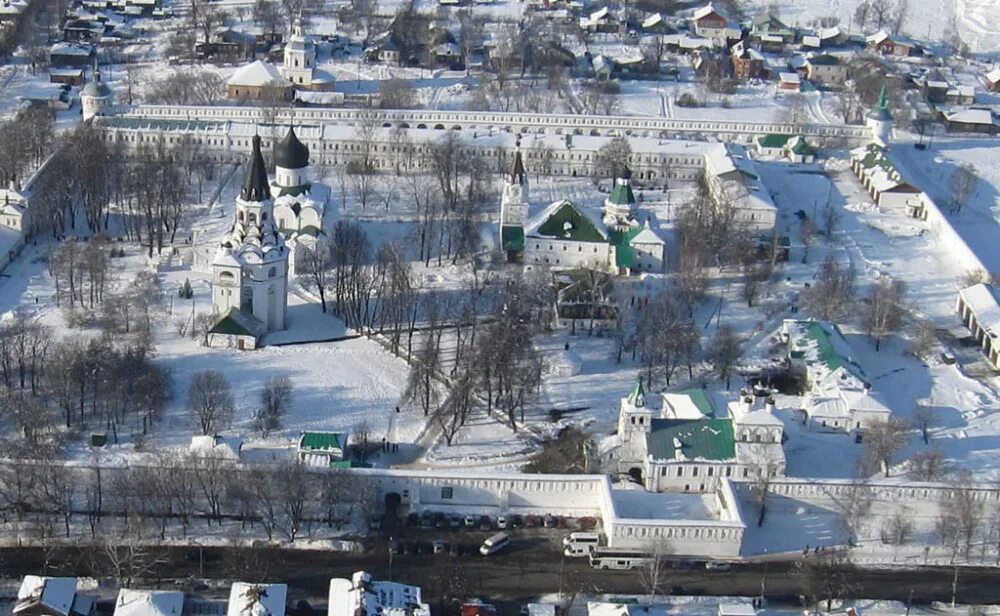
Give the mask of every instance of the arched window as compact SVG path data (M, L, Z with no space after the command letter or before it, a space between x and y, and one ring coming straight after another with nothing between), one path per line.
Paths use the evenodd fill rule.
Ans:
M222 271L219 275L220 282L232 282L235 278L233 273L228 271Z

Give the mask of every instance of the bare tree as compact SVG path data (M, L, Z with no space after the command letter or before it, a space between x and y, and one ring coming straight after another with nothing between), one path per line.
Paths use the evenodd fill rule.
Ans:
M293 396L293 387L292 380L287 376L270 376L260 394L260 405L254 416L255 427L260 431L263 438L267 438L270 432L279 428L281 423L281 418L288 410L291 405Z
M911 512L905 507L901 507L900 510L893 514L885 523L881 531L881 539L883 543L893 545L903 545L909 542L912 537L914 530L914 525Z
M647 552L648 558L639 569L640 578L646 593L651 596L659 595L664 588L670 568L669 560L674 551L669 541L665 539L651 541Z
M910 342L908 349L915 356L925 361L929 360L934 355L934 350L937 344L937 333L933 322L928 319L922 318L915 318L911 330Z
M978 179L974 167L969 163L961 163L952 174L949 182L950 192L950 209L952 213L958 214L967 203L975 190Z
M917 481L939 481L944 477L947 471L947 461L944 452L938 446L930 449L919 452L911 457L907 464L908 468L907 476L911 479Z
M929 444L929 432L931 427L934 423L936 418L936 414L933 407L922 403L918 403L913 412L913 421L915 425L920 431L924 444Z
M802 305L810 315L822 320L835 321L846 315L854 303L854 272L852 267L842 265L835 259L829 256L820 264L813 283L801 293Z
M595 172L598 177L609 178L617 178L621 176L629 162L632 152L631 146L626 138L619 135L611 139L598 150L595 160Z
M707 348L706 357L711 365L716 376L726 382L726 390L730 389L730 379L742 354L740 339L730 325L724 323L716 331Z
M880 345L882 338L896 331L901 323L904 312L903 302L906 290L905 283L899 280L895 280L888 276L881 276L872 286L869 293L867 311L865 318L869 336L874 338L876 351L880 350Z
M872 422L864 433L863 442L863 461L869 472L873 472L876 468L881 470L885 477L889 476L893 456L909 442L909 427L905 421L896 417L891 417L886 421L878 421Z
M204 435L211 435L227 427L231 422L235 411L235 407L229 383L220 370L206 370L194 373L188 392L187 406L192 418L198 425Z

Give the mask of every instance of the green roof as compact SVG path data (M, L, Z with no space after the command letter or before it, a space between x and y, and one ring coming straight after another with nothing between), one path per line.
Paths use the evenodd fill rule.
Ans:
M843 366L843 359L837 351L835 350L829 335L819 322L810 322L804 329L803 335L798 342L799 346L806 347L809 341L816 343L817 353L817 360L825 365L832 371L833 371Z
M629 403L636 407L645 407L645 395L641 377L639 378L632 392L629 394L628 399Z
M561 204L537 229L536 233L541 236L584 242L606 242L606 236L585 216L571 203L567 201Z
M611 203L617 205L628 205L635 204L636 200L633 192L630 183L616 180L613 188L608 200Z
M706 391L700 388L692 388L678 392L685 395L686 395L690 398L692 403L707 417L714 418L715 414L713 406L707 395Z
M758 143L761 147L770 148L783 148L792 136L793 135L769 134L758 138Z
M634 255L633 250L630 244L631 240L641 232L643 228L638 227L631 228L627 231L613 231L609 232L609 241L615 248L616 266L620 268L631 268L634 263Z
M796 142L791 148L791 152L795 154L802 155L814 154L816 149L809 145L803 138L799 138Z
M299 444L299 449L305 449L325 451L329 451L335 449L343 450L346 443L341 443L346 439L346 435L342 433L328 432L303 432Z
M309 192L311 188L311 183L307 183L303 185L291 187L283 187L278 191L277 196L282 196L287 195L294 196L298 196Z
M209 334L219 334L257 337L260 334L252 329L252 321L253 317L246 315L236 308L231 307L223 314L209 330Z
M525 240L523 227L517 226L502 226L501 231L501 242L503 249L507 251L520 252L524 250Z
M647 447L648 455L657 460L675 460L676 444L680 445L681 452L684 459L727 460L735 458L735 441L732 423L730 419L707 418L699 420L653 419L651 423L651 431L647 436Z
M330 465L331 468L344 468L348 469L355 468L372 468L372 464L368 463L365 463L353 460L331 460Z

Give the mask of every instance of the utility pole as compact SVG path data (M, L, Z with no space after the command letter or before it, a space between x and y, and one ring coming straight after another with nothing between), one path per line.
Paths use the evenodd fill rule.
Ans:
M959 571L958 566L956 563L954 566L954 574L952 586L952 595L951 606L953 610L956 605L957 591L958 577Z

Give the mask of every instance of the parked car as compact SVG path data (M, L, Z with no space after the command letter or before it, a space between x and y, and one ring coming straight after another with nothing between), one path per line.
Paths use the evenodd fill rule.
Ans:
M443 512L438 512L435 516L435 528L439 529L445 529L449 527L449 522L447 517Z
M421 513L421 521L420 526L423 528L430 528L434 526L435 514L434 512L428 510Z
M542 522L539 516L533 515L526 515L525 518L525 526L528 528L533 528L542 526Z
M433 540L432 547L433 554L438 554L446 552L448 547L446 543L442 539Z
M508 528L508 518L504 515L500 515L497 517L496 524L497 528L502 530Z
M485 540L479 551L484 556L489 556L498 552L507 547L510 542L510 537L505 533L501 532L493 535Z
M522 528L524 525L524 517L519 514L515 514L510 517L510 526L513 528Z
M729 571L731 568L731 563L723 561L709 561L705 563L705 569L709 570L724 571Z
M462 517L455 515L449 517L449 525L452 530L456 530L462 527L463 522Z
M410 512L407 517L407 526L416 528L415 527L419 526L420 522L420 516L415 512Z
M544 518L544 528L555 528L557 524L555 517L547 513Z
M475 528L477 524L478 520L474 515L469 514L465 516L464 520L464 524L466 528Z

